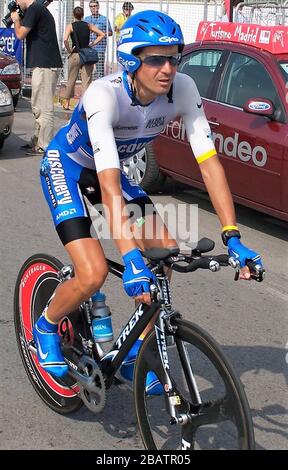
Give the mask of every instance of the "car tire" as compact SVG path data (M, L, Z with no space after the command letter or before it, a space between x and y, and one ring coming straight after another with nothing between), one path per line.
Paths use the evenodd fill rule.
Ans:
M148 193L153 193L158 192L163 189L163 185L165 181L166 177L160 170L157 161L152 145L148 144L145 148L132 157L125 160L122 165L124 171L128 178L134 181L138 184Z

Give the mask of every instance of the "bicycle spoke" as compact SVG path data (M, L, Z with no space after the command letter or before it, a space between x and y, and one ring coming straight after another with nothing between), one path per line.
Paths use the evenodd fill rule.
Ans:
M254 445L253 427L246 398L240 381L236 377L216 342L200 328L184 320L180 319L175 321L177 327L175 347L168 347L167 351L170 369L169 375L171 379L175 399L167 400L166 394L149 400L143 389L148 370L152 368L157 374L161 380L161 372L162 364L157 356L157 347L155 335L153 331L148 335L138 356L136 364L134 393L137 418L142 438L147 449L189 449L193 450L210 449L252 449Z
M192 417L193 427L197 427L209 424L215 424L224 421L231 420L231 414L228 415L226 412L226 408L225 404L226 404L225 398L212 402L204 403L202 404L198 413Z

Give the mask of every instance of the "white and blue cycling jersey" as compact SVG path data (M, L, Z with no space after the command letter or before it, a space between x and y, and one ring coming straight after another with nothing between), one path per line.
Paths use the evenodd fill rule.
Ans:
M67 156L84 167L94 169L98 172L110 168L120 168L120 161L137 153L150 141L160 134L169 122L177 116L182 116L188 138L195 156L200 162L212 153L216 153L213 141L210 135L210 129L204 113L199 94L194 81L186 75L177 73L173 83L173 102L169 103L166 95L158 96L153 102L146 106L131 106L132 93L130 80L125 71L121 76L117 74L107 76L92 83L87 90L73 113L69 122L58 133L55 138L58 144L67 151Z
M172 99L168 99L167 95L158 96L150 104L143 106L133 98L131 80L127 73L108 75L92 83L79 101L68 123L61 128L47 148L41 167L41 178L43 190L51 211L56 226L67 220L74 219L89 218L81 189L86 186L97 186L97 173L107 169L115 168L120 169L122 160L134 155L163 131L168 123L178 116L182 116L186 132L187 138L191 145L195 157L200 164L216 154L208 123L204 113L200 95L193 80L185 74L177 73L173 82L173 90ZM141 187L132 182L122 173L121 178L122 194L126 201L148 198ZM98 198L100 203L101 196L98 188ZM67 242L67 236L59 236Z

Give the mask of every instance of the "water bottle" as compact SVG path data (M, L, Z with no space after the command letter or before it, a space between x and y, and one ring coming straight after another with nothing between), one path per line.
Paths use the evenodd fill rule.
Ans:
M105 303L106 297L104 293L97 291L91 298L92 302L91 309L92 321L93 335L95 342L99 342L99 343L111 341L113 338L113 333L111 316L111 312L109 308Z

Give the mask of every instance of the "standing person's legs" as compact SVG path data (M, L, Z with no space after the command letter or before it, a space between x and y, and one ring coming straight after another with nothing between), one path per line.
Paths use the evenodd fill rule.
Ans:
M105 75L104 68L105 56L105 52L98 52L98 56L99 60L98 61L95 65L96 79L101 78Z
M58 76L58 69L40 68L38 67L33 70L32 77L32 93L31 100L32 110L35 120L35 132L34 136L31 140L31 143L34 139L34 148L32 152L28 151L27 154L31 154L43 153L43 150L48 146L54 135L54 96L56 88Z
M35 121L34 128L34 135L31 139L31 147L37 148L39 134L40 128L40 123L39 121L41 112L42 104L42 97L43 93L42 86L42 69L38 67L33 69L32 74L31 86L32 90L31 99L31 106Z
M70 98L74 96L74 90L75 84L77 79L81 64L80 63L80 57L78 53L75 53L71 54L68 60L68 79L64 96L65 99L70 100Z
M58 77L59 72L58 69L42 68L42 90L43 96L41 102L41 107L39 121L40 126L37 145L41 149L47 148L52 139L54 135L54 97L56 89Z
M82 66L81 71L82 89L82 95L88 87L92 81L92 75L94 64L86 64Z

